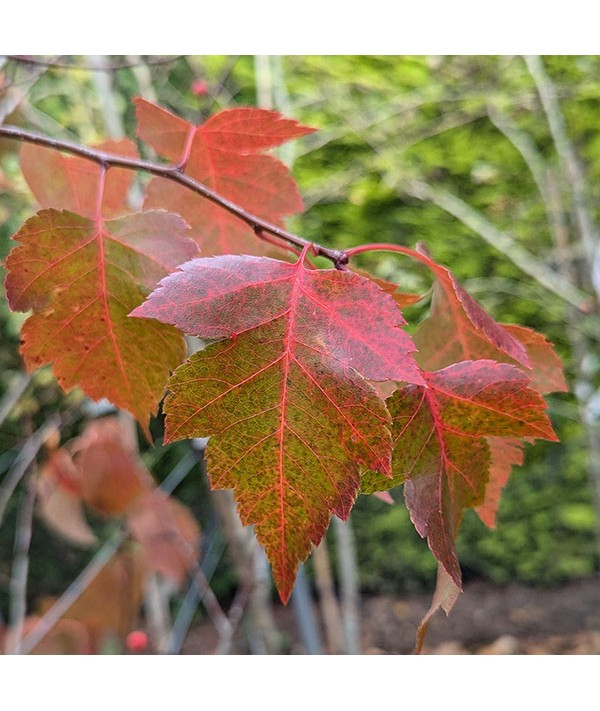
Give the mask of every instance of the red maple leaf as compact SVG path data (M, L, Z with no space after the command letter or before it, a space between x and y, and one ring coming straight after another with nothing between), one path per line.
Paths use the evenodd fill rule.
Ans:
M149 417L160 401L168 373L182 361L185 355L183 339L173 330L157 324L143 324L127 318L129 311L140 303L163 276L198 253L197 245L189 238L189 228L179 216L162 211L129 214L129 195L134 173L117 167L103 170L99 164L83 158L63 155L57 151L33 145L24 145L21 154L22 169L36 199L45 209L26 222L12 239L21 243L7 258L6 292L11 308L18 311L33 311L22 331L22 355L30 371L50 362L59 382L66 391L78 385L94 399L108 398L115 405L129 410L146 430ZM100 149L132 157L138 156L134 143L125 139L101 144Z
M20 158L21 170L35 198L42 207L68 210L83 216L93 218L97 210L98 189L100 177L100 166L96 163L77 156L66 156L55 150L32 144L26 144L21 147ZM132 171L113 167L107 174L104 183L102 203L102 214L106 220L131 212L128 202L129 192L135 176ZM95 147L103 151L134 158L139 156L134 142L128 139L105 141Z
M434 288L431 314L420 325L414 335L414 340L419 350L418 361L427 370L438 369L462 360L473 359L492 359L496 361L509 363L521 368L531 378L531 386L541 393L567 391L562 364L552 345L543 335L523 326L496 323L469 295L468 302L465 297L467 293L453 278L445 285L453 284L463 296L459 301L455 289L445 288L438 281ZM477 306L480 318L475 324L464 306L465 302Z
M393 419L394 452L392 463L393 479L388 481L380 475L369 473L363 477L363 490L367 493L384 490L403 483L405 498L414 524L420 535L427 538L429 546L456 585L460 587L461 575L455 548L456 535L464 510L483 504L491 460L490 448L486 437L529 437L556 440L549 420L544 412L545 404L540 395L528 387L528 379L521 371L510 365L481 360L463 362L424 376L427 382L426 386L409 385L397 390L387 402Z
M517 366L530 378L530 387L541 393L567 390L562 364L552 345L543 335L523 326L497 323L464 289L448 269L436 263L423 253L419 252L414 255L428 265L436 276L433 292L431 314L421 323L413 337L418 349L417 361L427 370L436 370L463 360L488 359ZM490 527L494 525L502 488L508 481L512 467L523 463L523 443L517 438L489 441L492 458L484 502L475 509L483 522Z
M161 324L130 319L127 314L139 304L160 279L197 252L196 244L186 238L187 226L178 216L159 211L134 214L113 220L91 219L71 212L48 209L29 219L13 238L21 244L11 252L6 261L7 270L6 289L10 307L17 311L33 311L22 329L22 354L29 371L51 362L58 381L66 391L78 385L93 399L108 398L114 405L129 410L144 428L162 396L168 373L182 361L185 355L183 339L177 332Z
M292 139L311 133L314 129L303 126L294 120L284 118L276 112L253 108L239 108L223 111L210 117L204 124L196 126L141 98L136 98L135 102L139 137L151 145L159 155L180 166L185 174L197 180L248 211L272 223L280 225L282 218L303 210L303 204L295 183L288 169L281 161L263 152ZM249 226L217 205L199 198L184 187L160 178L154 178L148 186L145 208L166 208L183 216L192 228L191 235L201 245L203 255L237 253L262 254L273 249L259 240Z
M491 461L490 466L489 478L486 488L484 501L475 509L482 522L490 528L494 528L496 523L496 516L500 501L502 490L509 480L513 467L522 465L524 461L524 441L517 439L494 437L488 437L487 439L490 450Z
M389 416L382 400L367 380L398 380L423 383L411 355L411 339L400 328L405 321L392 298L368 280L350 272L308 269L304 264L306 249L296 265L262 257L228 256L193 260L162 281L158 289L131 315L158 319L204 339L229 338L204 349L175 371L167 386L171 393L165 402L167 440L212 435L206 452L212 486L234 489L243 523L255 525L256 535L266 550L282 600L289 599L298 565L323 536L332 512L346 519L358 492L361 468L372 468L390 476Z

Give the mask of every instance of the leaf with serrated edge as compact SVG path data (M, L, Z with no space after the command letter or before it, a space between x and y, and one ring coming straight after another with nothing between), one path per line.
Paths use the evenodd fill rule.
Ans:
M361 468L372 468L390 475L389 416L382 401L366 379L422 381L411 356L411 340L399 327L405 322L393 300L370 281L349 272L307 269L303 263L306 250L296 265L248 255L193 260L162 281L158 289L131 315L158 319L202 338L232 338L205 348L176 370L168 384L171 393L165 402L167 440L212 435L207 450L209 475L214 488L234 488L242 522L255 525L257 537L266 550L282 600L288 600L298 565L324 535L331 513L347 518L358 491Z
M419 351L417 358L423 369L432 370L442 368L458 361L476 359L488 359L517 366L530 378L530 387L540 393L567 391L562 364L552 345L543 335L523 326L495 323L461 287L449 270L435 263L422 253L419 257L430 266L438 278L433 290L432 313L421 324L413 336ZM491 456L490 478L486 490L484 503L475 509L485 525L493 527L502 489L508 480L513 465L522 464L522 443L517 439L502 439L489 441ZM514 341L520 344L527 356L526 361L514 348ZM478 318L471 318L470 314L479 314Z
M107 398L117 406L129 410L144 428L161 398L168 373L184 359L185 350L182 336L167 326L127 318L128 313L139 304L160 279L198 252L195 243L186 237L187 225L179 216L161 211L134 214L114 220L90 219L70 212L47 209L28 220L13 238L21 244L11 252L5 263L8 271L6 286L10 307L17 311L33 310L22 331L22 352L29 371L51 362L60 385L66 390L79 386L93 399Z
M494 528L502 490L508 481L514 466L522 466L524 458L524 442L517 439L489 437L487 439L489 445L491 458L489 480L486 488L484 501L475 510L482 522L489 528Z
M422 322L413 337L419 351L418 359L421 366L428 370L438 369L462 360L475 359L490 359L515 365L523 370L531 380L531 387L541 393L564 392L568 389L564 377L562 364L551 343L542 335L529 328L510 324L496 324L499 329L519 342L526 352L530 368L525 366L518 359L512 358L502 349L497 347L489 340L484 331L476 328L465 319L458 319L449 306L450 297L438 289L434 289L435 294L433 304L432 314Z
M280 226L283 217L302 211L303 203L289 169L275 157L262 154L266 150L315 131L291 119L286 119L276 112L257 108L239 108L223 111L210 117L204 124L197 126L140 97L135 102L139 137L151 145L159 155L181 166L184 173L261 218ZM155 178L148 184L144 208L167 208L183 216L192 228L191 235L201 246L203 255L236 253L263 254L274 248L257 238L252 229L238 218L209 201L200 199L184 187L160 178Z
M420 365L427 370L434 370L459 361L464 360L488 357L488 353L480 353L471 343L472 339L489 343L498 351L509 356L511 360L529 368L531 364L525 346L512 334L495 321L466 291L449 270L421 252L417 252L415 256L430 268L437 278L433 288L431 316L423 322L415 335L415 343L418 343Z
M456 534L464 509L482 505L491 462L489 445L485 437L530 437L556 440L541 396L528 387L528 379L520 370L510 365L481 360L463 362L423 376L427 379L427 387L410 385L400 389L387 401L393 420L394 453L392 463L393 477L391 481L376 473L364 474L362 487L365 493L384 490L403 483L405 497L414 525L421 536L426 537L433 553L459 588L461 583L461 575L455 548Z

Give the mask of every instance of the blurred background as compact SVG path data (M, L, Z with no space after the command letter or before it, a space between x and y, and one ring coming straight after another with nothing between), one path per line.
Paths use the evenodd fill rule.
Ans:
M496 530L488 530L472 512L466 514L458 543L466 590L449 619L435 618L425 649L441 653L600 653L600 518L600 365L599 348L600 239L597 227L600 186L600 57L588 56L520 57L516 56L104 56L0 57L0 123L13 124L57 138L88 144L136 134L132 98L141 95L198 124L222 108L256 105L275 109L319 130L277 152L291 168L305 202L305 212L289 221L289 227L308 239L342 249L367 242L424 243L435 259L451 268L466 288L499 321L531 326L554 343L564 362L570 392L546 398L560 443L539 442L527 450L525 466L515 469L501 501ZM305 565L289 607L283 610L273 593L268 568L248 533L236 524L228 496L209 491L202 461L202 442L162 445L162 419L152 421L154 448L138 439L142 462L190 511L202 530L200 549L201 584L175 583L159 572L139 580L124 563L118 573L129 607L103 615L65 605L60 634L31 647L32 651L213 653L218 649L240 653L409 653L435 584L436 564L424 541L415 533L404 506L361 495L348 525L334 521L325 542ZM48 368L26 376L17 346L24 315L11 312L0 296L0 624L19 624L22 636L70 590L70 605L93 583L80 573L106 574L116 557L131 554L119 517L86 512L96 542L85 546L67 542L38 510L34 480L50 449L81 434L88 422L111 411L110 404L92 404L80 392L62 393ZM0 139L0 260L11 250L11 237L36 208L19 169L18 143ZM398 255L366 254L360 265L410 292L425 293L432 285L426 270ZM413 328L425 314L426 301L404 313ZM64 617L84 626L74 631Z

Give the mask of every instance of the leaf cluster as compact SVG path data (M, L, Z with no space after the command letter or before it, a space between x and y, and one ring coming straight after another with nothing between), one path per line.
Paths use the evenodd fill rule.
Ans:
M460 589L461 577L455 542L464 511L474 507L485 523L493 524L499 496L513 465L521 463L523 442L536 438L555 439L541 393L565 389L560 362L546 338L526 328L497 323L427 251L373 243L344 251L331 269L318 269L312 256L328 251L282 232L283 219L303 207L290 171L268 151L314 130L260 108L218 112L198 127L145 100L136 100L138 135L166 164L146 186L142 210L131 211L128 199L132 170L139 166L135 145L127 140L93 149L89 155L68 156L37 144L22 148L22 171L42 209L16 232L16 246L7 259L7 295L12 309L32 312L23 328L22 354L30 371L50 362L64 390L79 386L93 399L106 398L134 415L146 433L166 389L166 440L210 436L207 452L208 472L213 488L233 488L242 522L252 525L270 560L282 600L289 599L298 565L324 536L332 513L346 519L359 493L379 493L402 483L413 523L438 560L447 585ZM411 340L401 310L424 296L403 294L395 285L345 266L351 257L384 249L398 252L426 266L433 276L432 309ZM184 334L201 338L207 345L185 361ZM191 183L207 186L211 200L203 200L189 189Z

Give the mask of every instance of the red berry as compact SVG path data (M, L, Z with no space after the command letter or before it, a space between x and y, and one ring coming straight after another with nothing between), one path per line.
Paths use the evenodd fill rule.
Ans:
M148 637L146 633L140 630L135 630L128 634L126 640L126 646L131 652L136 653L141 652L146 650L148 646Z
M206 82L202 80L195 80L192 84L191 89L192 93L198 96L202 96L208 94L208 86Z

